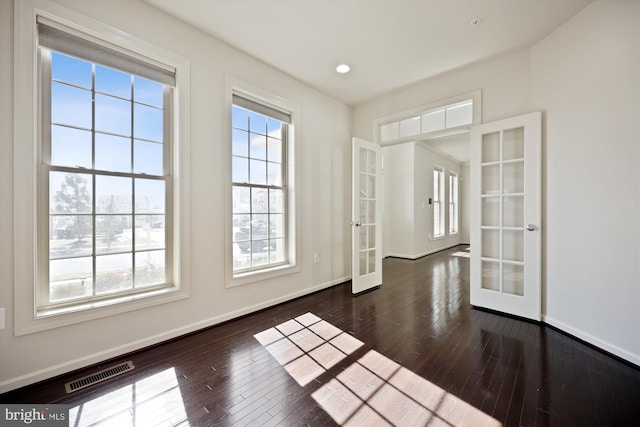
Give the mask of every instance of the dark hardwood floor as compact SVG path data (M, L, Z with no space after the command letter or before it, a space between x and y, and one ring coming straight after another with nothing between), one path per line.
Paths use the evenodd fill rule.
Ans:
M354 297L347 283L106 363L101 369L125 360L134 361L135 370L68 395L63 384L99 369L95 367L1 395L1 403L62 403L70 405L71 426L102 425L126 426L289 425L329 426L344 423L354 425L393 424L397 425L610 426L640 426L640 370L549 327L473 309L469 304L469 258L458 256L467 248L463 246L416 260L385 259L383 287ZM305 358L311 365L295 364Z

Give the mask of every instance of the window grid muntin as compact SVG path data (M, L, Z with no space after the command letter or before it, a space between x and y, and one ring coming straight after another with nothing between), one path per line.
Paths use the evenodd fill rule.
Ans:
M233 188L249 188L249 197L250 207L248 213L232 213L232 219L237 215L249 215L250 220L249 227L249 239L238 240L236 236L235 225L232 223L232 246L249 243L249 266L244 268L236 267L236 255L232 253L232 269L234 274L243 274L285 265L289 263L289 233L287 173L287 142L289 127L287 123L266 114L259 113L248 108L232 103L231 131L233 151L233 131L247 132L247 157L232 154L232 158L239 158L247 161L247 182L234 181L232 170L232 198L236 197ZM266 239L253 239L253 215L267 215L267 224ZM265 189L267 194L267 212L253 212L253 189ZM251 134L263 136L266 143L264 159L251 156ZM264 163L266 169L265 184L251 182L251 160ZM253 250L254 242L267 241L267 263L254 264L254 254ZM282 237L271 237L271 216L280 214L284 215L283 233ZM271 190L280 190L283 198L283 213L271 211ZM280 163L269 160L269 139L279 141L281 146L280 153ZM264 133L252 132L251 121L252 115L264 117L265 122ZM269 164L279 165L280 185L269 184ZM275 253L281 251L283 255L283 260L272 262L272 241L276 243L281 242L285 245L279 251L276 245ZM244 111L247 115L247 122L245 127L236 126L234 115L236 111L240 112ZM280 138L270 135L269 126L269 121L275 121L279 123Z
M108 67L129 75L130 100L125 98L96 90L96 66L100 64L54 51L41 45L39 59L41 73L41 111L42 137L41 150L42 189L41 204L47 208L42 210L47 219L41 233L42 249L40 253L44 262L40 268L42 275L38 292L38 309L63 307L140 293L171 286L170 279L173 275L172 260L172 240L171 229L172 207L171 164L170 157L172 90L168 85L157 82L162 88L162 107L135 100L135 75ZM71 212L52 213L49 204L52 197L49 178L51 172L76 173L90 175L92 192L91 213L79 215L91 216L91 254L86 256L51 257L50 243L54 236L49 228L53 217L78 214ZM162 214L154 214L164 216L164 244L162 248L136 249L136 219L141 216L149 216L150 212L137 213L136 202L136 183L138 179L163 181L164 185L164 202ZM74 296L55 301L51 301L50 261L81 259L90 257L92 266L92 289L91 296ZM53 126L58 126L91 132L91 168L53 165L51 153L53 143L51 130ZM91 92L91 129L52 121L53 102L52 88L54 82ZM131 208L129 213L119 213L97 212L96 182L98 176L126 177L131 179L130 199ZM131 250L103 253L97 253L97 216L128 216L131 223ZM122 172L96 169L96 133L126 138L130 141L130 172ZM129 102L130 135L96 130L96 94L101 94ZM131 254L130 288L115 291L98 293L97 286L98 280L97 257ZM91 65L91 74L92 87L90 88L53 78L52 65L52 52L82 61ZM162 175L154 175L134 172L135 164L135 140L162 144ZM135 104L143 105L161 111L162 123L162 141L145 138L136 137L135 122ZM136 259L139 254L156 254L164 251L164 279L161 283L143 284L137 285L136 275L142 274L137 271Z

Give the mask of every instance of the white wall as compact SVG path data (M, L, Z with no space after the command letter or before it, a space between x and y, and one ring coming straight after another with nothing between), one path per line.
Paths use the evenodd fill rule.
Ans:
M544 305L545 321L640 365L640 202L639 150L640 140L640 3L629 1L600 1L591 4L531 49L532 79L531 89L533 109L543 111L546 124L543 160L546 176L544 188L546 202L543 207L546 275Z
M252 58L172 18L144 3L135 1L105 2L59 1L65 6L188 58L191 70L191 94L190 140L191 224L191 297L186 300L18 337L13 336L13 264L24 261L13 257L11 239L13 224L12 103L12 1L0 1L0 86L3 95L0 99L0 192L0 272L0 306L6 308L6 328L0 331L0 392L84 366L300 295L346 280L350 275L350 174L351 108ZM298 156L300 210L297 217L301 222L301 272L277 279L226 289L224 276L225 186L225 158L219 154L226 142L225 103L225 78L227 74L286 99L300 108L296 146ZM321 252L321 262L313 263L313 251Z
M384 147L382 150L384 161L383 237L383 256L395 256L411 258L415 251L413 235L414 207L415 202L414 191L414 166L413 159L415 143L407 143Z

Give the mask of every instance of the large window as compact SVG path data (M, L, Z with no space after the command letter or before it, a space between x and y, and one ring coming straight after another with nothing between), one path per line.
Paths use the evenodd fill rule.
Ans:
M459 179L457 174L451 171L449 174L449 234L454 234L458 233L459 221L459 197L458 199L459 190L458 192Z
M248 97L234 93L232 111L232 217L233 273L238 274L254 272L288 264L288 246L291 240L288 231L288 219L287 155L289 128L291 121L291 114Z
M444 171L442 168L435 166L433 172L433 229L434 237L440 237L444 236L444 225L445 220L444 213Z
M60 29L60 25L38 22L40 68L41 132L38 211L40 216L38 231L39 265L37 304L39 309L71 305L142 293L172 286L172 178L171 145L172 91L176 72L126 54Z

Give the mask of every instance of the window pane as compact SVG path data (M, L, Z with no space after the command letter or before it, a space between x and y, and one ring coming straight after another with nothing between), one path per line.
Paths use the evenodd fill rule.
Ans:
M89 89L92 87L92 64L88 62L61 54L56 52L51 52L52 68L52 79L66 82Z
M285 252L286 244L284 239L271 239L270 242L270 263L280 263L285 261Z
M282 141L278 139L268 138L268 143L267 147L268 149L267 156L267 160L271 162L278 163L282 163Z
M396 139L399 137L399 122L395 122L387 124L380 126L380 135L381 141L386 141Z
M51 165L90 168L92 167L92 149L91 132L57 125L52 125L51 130Z
M135 140L134 143L134 172L139 173L143 173L149 175L163 175L163 144L154 142Z
M70 86L62 83L52 82L51 87L51 117L52 123L57 123L80 127L88 129L92 129L92 96L90 91Z
M134 75L134 99L135 101L155 106L161 108L163 107L163 85L159 83L143 78Z
M249 122L250 126L249 130L254 133L265 135L266 133L266 117L263 115L254 112L250 112Z
M268 162L267 165L267 184L274 186L282 186L282 167L280 164Z
M285 214L270 214L269 217L269 238L280 238L285 237L286 232L285 225Z
M400 121L400 138L417 135L421 133L421 117L419 116Z
M96 91L107 93L113 95L127 99L131 99L131 74L126 73L102 66L96 64Z
M233 225L234 229L233 240L235 241L242 240L246 240L249 238L248 231L250 223L250 215L246 214L233 214Z
M131 213L132 207L132 193L131 178L124 177L106 176L98 175L96 178L96 209L97 213Z
M92 217L89 215L57 215L55 216L50 216L50 226L49 255L50 259L85 256L89 256L93 254L92 239Z
M93 281L92 258L89 257L58 260L51 260L49 264L50 281L49 292L49 298L51 302L57 302L80 297L91 296L93 292Z
M49 172L50 188L50 213L92 213L92 198L91 175L85 174L78 174L62 172Z
M96 293L101 294L125 290L132 288L132 253L126 254L96 256Z
M165 263L165 250L159 251L149 251L136 253L135 258L136 262L135 283L135 287L141 287L165 283L166 282Z
M269 189L269 209L270 213L285 213L285 205L284 201L285 201L284 191L277 189Z
M251 253L252 257L251 259L252 263L252 267L256 267L268 265L269 261L268 245L268 241L264 240L257 240L252 242L251 249Z
M245 130L249 130L249 112L245 109L238 107L234 105L232 108L232 127Z
M445 110L437 110L422 115L421 132L426 133L441 130L445 128Z
M266 154L267 140L266 136L252 133L250 135L250 157L254 159L266 160L267 156Z
M252 240L263 239L268 238L268 214L252 214L251 229L251 236Z
M260 188L253 188L252 191L252 213L267 213L269 205L268 204L268 190Z
M243 130L233 129L232 132L232 154L236 156L249 157L249 133Z
M165 215L136 215L135 220L135 247L136 251L142 250L159 249L163 249L166 247L165 238Z
M250 205L251 201L250 194L251 190L247 187L242 187L234 186L232 190L233 194L232 199L233 208L232 211L234 213L243 213L247 214L251 212L251 207Z
M96 215L96 253L100 254L130 252L132 249L131 226L131 216L127 215Z
M95 130L112 133L124 136L131 136L131 102L105 95L95 94Z
M465 104L447 108L446 111L446 127L450 128L458 126L467 125L472 123L473 104L470 102Z
M250 183L255 184L262 184L262 185L266 184L266 162L258 160L250 160Z
M134 138L146 139L161 142L163 139L163 111L160 109L135 103L134 106Z
M165 213L165 182L161 180L137 179L135 181L135 202L136 213L150 213L161 214Z
M247 158L232 156L232 181L236 183L249 183L249 161Z
M124 172L131 172L131 142L130 138L119 137L100 133L95 133L96 154L95 163L95 168L101 170Z
M247 242L247 250L241 251L240 247L238 250L242 252L236 253L234 250L233 262L233 266L234 270L240 270L252 267L251 266L251 258L248 249L249 244ZM240 246L240 243L235 246Z
M267 132L269 136L273 138L282 139L282 124L283 123L278 120L270 118L268 118L267 123Z

